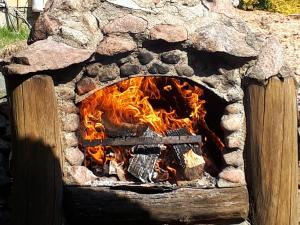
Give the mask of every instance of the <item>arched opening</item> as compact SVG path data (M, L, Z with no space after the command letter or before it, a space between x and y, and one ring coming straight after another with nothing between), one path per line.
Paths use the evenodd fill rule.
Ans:
M220 127L220 120L224 112L225 102L213 93L196 83L185 79L162 76L145 76L136 77L121 81L96 92L80 103L81 128L78 135L83 139L82 149L85 153L85 165L98 176L112 176L124 181L163 182L177 183L178 181L193 180L201 178L204 172L216 177L225 165L222 153L224 149L223 138L223 132ZM174 144L140 142L150 138L154 140L160 137L168 137L173 136L178 139L190 136L200 137L199 142ZM102 143L101 145L87 144L96 140L107 140L114 145ZM137 140L137 144L124 145L124 139L128 141Z

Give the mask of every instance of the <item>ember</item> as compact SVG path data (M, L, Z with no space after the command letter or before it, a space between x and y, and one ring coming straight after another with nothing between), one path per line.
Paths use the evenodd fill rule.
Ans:
M159 181L166 181L175 182L182 179L187 180L196 179L202 176L205 161L209 161L205 154L201 155L201 147L205 145L206 140L214 141L216 149L222 151L225 146L222 142L208 127L205 121L206 111L204 107L205 102L203 90L197 86L193 86L187 82L167 77L136 77L118 83L98 91L83 101L80 106L80 113L82 122L84 145L90 141L100 140L104 143L121 142L122 146L112 146L92 144L85 148L86 167L103 171L105 167L110 166L112 161L122 166L127 180L137 178L142 182ZM198 143L181 140L176 142L181 144L156 144L160 137L172 139L176 134L184 136L186 140L193 140L185 135L203 135L204 144L199 137ZM132 138L130 143L138 137L152 138L157 141L152 144L145 144L137 143L127 147L120 138ZM136 151L136 149L143 149L143 151Z

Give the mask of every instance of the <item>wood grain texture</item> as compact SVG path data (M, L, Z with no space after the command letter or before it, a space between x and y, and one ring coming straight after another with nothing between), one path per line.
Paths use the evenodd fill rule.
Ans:
M292 78L287 78L283 80L276 78L271 78L266 86L261 86L254 84L248 86L246 92L246 106L247 128L246 153L246 170L247 180L250 194L251 214L253 225L277 225L281 224L288 225L295 225L298 223L297 212L297 164L298 160L297 153L297 126L296 95L295 83Z
M174 191L161 193L148 193L150 192L139 193L127 190L115 190L103 187L78 187L66 186L64 197L68 221L72 224L85 224L94 225L103 224L107 225L128 224L132 225L137 224L198 224L202 223L207 224L215 223L226 224L238 223L246 219L248 215L248 196L246 187L206 189L182 188Z
M14 225L61 225L62 201L62 183L61 160L61 150L60 131L58 122L56 101L53 82L51 76L34 76L24 81L7 80L11 109L13 145L13 162L12 160L14 181L13 188L13 206L12 219Z

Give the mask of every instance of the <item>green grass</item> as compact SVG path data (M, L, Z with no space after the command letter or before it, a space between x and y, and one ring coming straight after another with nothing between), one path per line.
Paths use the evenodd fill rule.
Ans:
M14 31L7 27L0 27L0 49L1 49L8 45L12 44L21 40L26 40L28 37L29 33L29 29L26 27L21 27L19 31L18 32Z

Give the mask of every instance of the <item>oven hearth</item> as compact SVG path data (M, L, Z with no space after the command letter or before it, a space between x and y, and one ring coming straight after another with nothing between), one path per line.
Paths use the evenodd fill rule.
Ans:
M92 225L100 221L104 224L201 224L228 224L239 223L247 219L249 211L249 198L247 185L251 187L256 171L251 167L247 157L260 162L254 153L249 153L249 149L256 151L263 136L266 140L277 133L257 135L265 131L263 122L255 122L254 116L260 115L261 104L267 109L269 101L263 100L261 87L278 82L287 83L292 86L290 72L283 62L283 51L277 39L252 32L244 23L232 15L233 10L229 4L224 13L220 13L220 1L142 1L135 5L124 6L121 1L51 1L37 20L31 34L31 46L3 62L3 69L11 96L13 126L17 151L28 146L34 139L34 148L43 149L39 139L45 142L47 152L53 152L53 156L43 156L45 166L39 161L29 169L38 173L34 166L44 166L41 173L52 169L56 176L46 175L53 184L44 188L55 195L54 204L61 204L61 188L64 187L64 205L67 219L70 224L85 223ZM15 155L16 175L25 173L20 153ZM39 153L28 153L25 157L37 159ZM57 211L53 214L61 215L60 207L48 206ZM27 121L32 118L40 118L36 124ZM24 192L17 184L17 194ZM272 88L284 89L287 97L286 86ZM252 104L260 105L256 110ZM271 100L279 101L280 96Z

